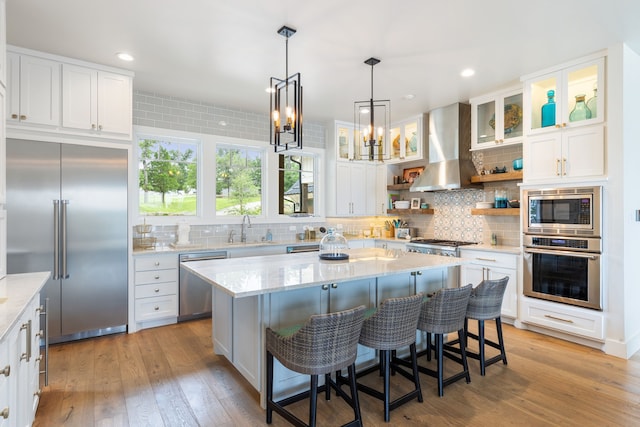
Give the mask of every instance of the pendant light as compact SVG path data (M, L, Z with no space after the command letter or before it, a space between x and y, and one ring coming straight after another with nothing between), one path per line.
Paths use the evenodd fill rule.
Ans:
M364 61L364 63L371 66L371 98L367 101L358 101L354 102L354 117L356 149L355 158L357 159L373 161L382 161L389 158L389 145L388 143L390 127L390 100L373 100L373 67L382 61L372 57Z
M283 26L276 32L286 38L286 47L285 80L274 77L270 78L270 144L274 146L275 152L302 148L302 89L300 72L289 76L288 63L288 41L290 37L296 33L296 30L286 26Z

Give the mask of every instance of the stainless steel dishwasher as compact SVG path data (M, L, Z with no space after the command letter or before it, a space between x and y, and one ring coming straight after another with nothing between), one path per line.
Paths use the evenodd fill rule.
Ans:
M181 267L179 281L179 312L178 321L184 321L198 318L211 317L212 303L212 285L185 269ZM207 260L216 260L228 258L228 251L214 251L212 252L203 252L180 254L179 259L180 263Z

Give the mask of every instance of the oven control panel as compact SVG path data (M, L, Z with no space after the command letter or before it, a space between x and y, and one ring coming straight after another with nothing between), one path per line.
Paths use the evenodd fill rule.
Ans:
M524 246L534 248L544 248L564 250L569 250L585 252L601 252L601 239L597 238L588 238L556 237L545 236L525 235L524 238Z

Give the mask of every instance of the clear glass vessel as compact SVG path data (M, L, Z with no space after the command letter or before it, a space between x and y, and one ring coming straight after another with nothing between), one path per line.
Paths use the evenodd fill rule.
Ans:
M593 97L592 97L588 100L586 104L589 109L591 112L592 118L598 117L597 116L597 88L594 88L594 92Z
M326 235L321 240L319 250L320 251L319 258L327 260L342 260L350 258L347 252L348 246L346 238L339 233L333 228L329 228Z
M576 101L575 105L569 116L569 121L572 122L584 120L592 118L592 113L585 103L585 99L586 95L580 94L575 97Z

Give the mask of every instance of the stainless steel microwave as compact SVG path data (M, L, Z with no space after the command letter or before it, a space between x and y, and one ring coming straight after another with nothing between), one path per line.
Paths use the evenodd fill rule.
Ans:
M601 237L601 209L602 187L595 186L593 187L579 187L544 189L533 189L523 190L522 206L527 209L523 217L523 231L528 234L536 234Z

